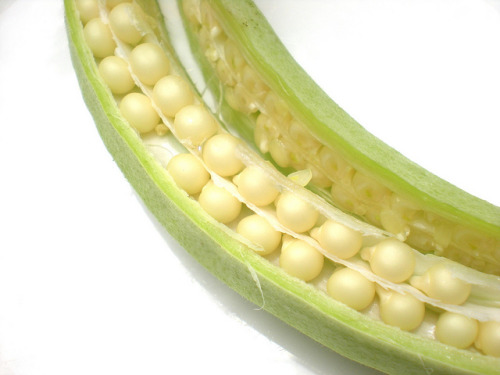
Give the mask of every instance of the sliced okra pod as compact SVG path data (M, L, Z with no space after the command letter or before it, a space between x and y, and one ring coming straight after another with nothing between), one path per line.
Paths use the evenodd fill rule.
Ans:
M490 262L492 248L482 249L483 242L496 247L498 224L494 208L481 215L483 203L472 198L470 207L462 201L447 209L439 194L430 195L422 184L414 184L418 167L396 178L399 166L409 162L389 149L380 160L365 151L376 142L324 95L312 107L310 96L318 93L315 85L306 81L307 93L297 90L296 81L302 72L289 57L255 6L249 1L185 1L183 6L189 26L200 40L204 56L211 60L223 87L220 105L237 110L229 118L209 109L183 69L170 42L161 11L155 0L127 1L65 0L68 37L74 66L86 102L105 143L120 168L160 223L205 267L245 297L321 343L347 357L388 373L422 373L422 366L436 373L498 373L500 368L500 278L495 274L499 262ZM434 253L422 253L411 239L419 216L427 217L425 238ZM479 248L484 263L479 270L449 254L471 251L466 246ZM314 160L300 160L301 147L316 148ZM466 196L427 173L423 173L458 198ZM341 184L339 196L320 193L323 188ZM356 143L339 127L351 127L356 135ZM339 199L348 205L351 213L339 208ZM249 141L248 123L256 129ZM283 60L283 69L277 69L276 60ZM268 152L274 161L261 156ZM308 189L311 179L317 188ZM387 163L394 156L398 163ZM417 197L427 194L421 203Z

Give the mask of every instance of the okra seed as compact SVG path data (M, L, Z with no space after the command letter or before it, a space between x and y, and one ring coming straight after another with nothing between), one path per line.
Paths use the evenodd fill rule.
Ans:
M141 93L128 93L122 100L119 107L124 118L128 121L130 125L140 133L146 133L152 131L159 122L160 119L157 113L153 107L150 99L145 95Z
M80 19L84 25L89 21L94 18L99 17L99 9L98 4L96 0L76 0L76 6L79 13Z
M217 132L217 125L215 121L208 111L203 107L199 105L189 105L184 107L176 114L174 122L174 128L179 138L188 142L189 142L195 146L198 146Z
M402 242L392 238L390 238L382 241L372 248L367 248L362 251L362 258L369 261L372 271L377 275L391 282L400 283L408 279L413 273L415 265L415 256L412 250L409 246Z
M411 278L410 283L415 287L421 290L429 296L429 297L437 299L444 303L460 305L466 301L470 294L471 290L471 285L464 281L454 277L444 264L435 264L421 276L415 276Z
M91 50L94 56L98 58L103 58L114 54L114 51L116 47L116 43L113 39L111 32L108 25L104 24L100 18L93 18L85 25L84 30L84 36L87 44Z
M318 211L308 203L298 196L290 192L284 192L278 199L276 205L276 211L277 217L281 224L293 231L299 233L305 232L311 229L315 224L319 216Z
M275 185L266 174L266 173L256 166L249 166L242 171L239 175L235 176L233 180L238 189L239 193L247 200L257 206L265 206L275 201L279 193L279 192Z
M132 3L120 3L113 8L109 14L109 20L111 28L118 38L124 42L132 45L136 45L141 40L143 36L142 32L138 28L139 21L136 12Z
M475 320L459 314L451 312L444 312L439 317L435 329L435 336L440 342L463 349L470 347L476 339L478 332L478 322Z
M167 166L168 171L178 186L187 192L188 194L193 195L198 194L210 179L210 175L206 170L201 162L193 155L189 153L183 153L175 156L170 160Z
M289 274L305 281L309 281L317 277L321 271L324 263L324 258L321 253L305 241L299 240L293 240L283 245L282 251L279 260L279 265Z
M266 219L258 215L254 214L246 217L239 222L237 228L237 232L252 242L262 247L262 251L257 252L261 255L268 255L275 251L281 241L281 232L275 230Z
M361 248L363 239L361 233L334 221L328 220L316 231L312 233L313 237L318 240L321 246L327 251L341 259L347 259L357 254Z
M240 140L229 134L219 134L212 137L205 142L202 153L204 161L209 168L219 175L225 177L232 176L241 171L244 166L240 158L237 157L237 150Z
M117 56L109 56L104 58L99 65L99 73L110 89L115 94L124 94L131 91L135 85L128 68L128 62Z
M227 190L214 184L213 181L209 181L203 188L199 197L199 202L201 206L208 214L221 223L226 224L236 219L241 210L241 203Z
M390 232L395 234L404 233L407 231L407 223L402 217L399 212L389 209L383 209L380 213L380 220L382 225L384 229Z
M193 103L194 101L194 96L187 82L181 77L173 75L167 75L159 80L155 85L153 91L153 99L165 116L174 117L179 110L184 107Z
M380 315L383 321L387 324L398 327L403 330L410 331L418 327L423 321L425 314L425 307L424 303L413 296L409 294L400 294L396 292L392 292L379 289L380 303Z
M159 45L154 43L142 43L133 49L129 57L130 64L133 72L139 79L142 82L147 85L155 85L159 79L165 76L169 73L170 65L169 61L165 53Z
M500 322L494 321L489 321L487 322L481 322L480 324L478 337L475 343L476 346L486 354L496 357L500 357Z
M327 282L327 291L330 296L335 299L358 311L366 308L374 300L375 294L375 284L367 279L357 271L349 268L343 268L334 272Z
M272 158L276 163L280 167L284 168L289 166L291 161L290 158L290 154L282 140L276 138L271 140L269 144L269 152Z

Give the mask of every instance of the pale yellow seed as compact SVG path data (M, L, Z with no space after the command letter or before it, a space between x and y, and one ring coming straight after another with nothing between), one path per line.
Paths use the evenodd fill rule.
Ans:
M458 348L464 349L470 347L476 339L478 332L478 322L474 319L467 317L463 315L451 312L444 312L439 317L438 321L436 322L435 333L436 338L441 342Z
M210 179L210 175L206 170L201 162L193 155L188 153L180 154L173 157L169 162L167 166L167 170L173 178L177 185L191 195L198 194Z
M99 17L99 8L97 0L76 0L75 4L77 9L79 13L80 19L84 25L89 21L94 18Z
M303 170L298 170L289 174L287 177L288 179L301 186L305 186L311 181L312 177L312 171L309 169L301 169Z
M272 139L269 143L269 152L272 158L276 163L280 167L284 168L289 166L291 162L290 158L290 154L282 140L275 138L277 139Z
M292 231L299 233L305 232L311 229L315 224L318 219L319 215L318 211L307 202L298 196L290 192L284 192L278 199L276 205L276 212L279 222Z
M132 3L125 2L127 3L120 3L113 8L109 14L109 20L111 28L118 38L124 42L132 45L136 45L142 39L143 35L138 27L139 21L136 9Z
M133 72L141 82L147 85L155 85L160 79L168 74L170 69L170 63L164 51L158 44L152 43L142 43L133 49L129 57L129 61Z
M443 264L436 264L429 269L421 276L412 277L410 281L411 285L421 290L429 296L429 297L437 299L444 303L460 305L466 301L470 294L471 290L471 285L464 281L453 276L449 269Z
M380 318L387 324L398 327L403 330L410 331L416 329L423 321L425 314L425 307L424 303L413 296L409 294L400 294L395 292L383 291L381 293L379 289L380 303Z
M496 357L500 357L500 322L494 321L490 321L486 322L481 322L479 328L479 334L475 344L483 353Z
M256 166L249 166L243 170L240 174L234 177L233 181L238 188L239 193L248 201L258 206L265 206L271 204L277 197L279 193L275 183L271 180L263 170Z
M192 144L194 146L198 146L217 132L217 124L209 112L203 107L199 105L189 105L184 107L176 114L174 122L174 127L177 135L180 139Z
M275 251L278 247L281 241L281 232L275 230L265 218L255 214L244 218L238 223L237 232L253 243L257 244L262 249L257 253L263 255L268 255Z
M114 54L114 51L116 47L116 43L113 39L111 32L108 25L104 24L101 19L97 18L93 18L87 23L84 28L84 36L87 44L91 50L94 56L98 58L103 58Z
M413 273L415 266L415 256L411 248L407 245L395 239L391 238L382 241L372 248L367 248L362 251L362 258L369 261L372 271L377 275L391 282L398 283L406 281Z
M325 250L341 259L347 259L357 254L361 248L363 240L361 233L350 228L344 225L328 219L317 231L312 232L312 236L316 239Z
M201 206L208 214L221 223L226 224L236 219L240 213L241 209L241 204L230 192L223 188L215 185L211 180L203 188L199 197L199 202Z
M194 100L194 96L187 82L182 77L171 75L167 75L159 80L154 86L153 95L153 100L165 116L174 117L180 109L188 105L193 104Z
M321 272L324 262L324 257L319 251L305 241L299 240L293 240L283 245L279 261L279 265L289 274L305 281L309 281L317 277Z
M119 95L127 93L133 89L135 85L128 68L128 63L120 57L114 56L109 56L104 58L99 65L99 73L107 85L113 93Z
M408 232L408 226L406 220L404 220L400 213L392 209L383 209L380 213L380 220L382 225L384 229L392 233L397 234L404 234Z
M240 143L239 139L229 134L224 133L213 136L204 143L202 153L203 159L208 168L221 176L226 177L232 176L241 171L245 166L237 154L237 149Z
M141 93L130 93L125 96L120 103L120 110L123 116L133 128L134 128L140 133L146 133L154 130L160 119L157 113L153 107L150 99L145 95Z
M328 280L327 285L327 293L333 298L356 310L363 310L371 304L375 296L375 284L362 275L357 271L347 268L342 268L342 269L335 271Z

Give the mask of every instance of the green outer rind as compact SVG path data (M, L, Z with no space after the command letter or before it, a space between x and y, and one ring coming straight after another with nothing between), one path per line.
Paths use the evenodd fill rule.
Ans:
M266 81L294 110L294 114L307 123L310 129L318 138L339 150L358 167L400 194L414 198L421 206L446 218L475 228L500 239L500 208L474 196L439 178L411 161L368 132L334 102L309 76L296 62L280 41L263 15L251 0L208 0L220 16L219 19L225 29L229 29L251 64L262 74Z
M212 273L239 293L284 321L328 347L349 358L386 372L396 374L420 374L426 369L432 368L434 374L500 373L500 359L480 355L448 347L436 342L423 339L373 320L335 301L313 287L289 276L232 237L224 226L216 222L203 212L197 203L180 190L161 166L149 154L137 135L124 121L120 115L111 94L100 79L91 53L85 45L82 30L73 0L65 0L66 19L71 56L84 99L93 117L103 141L128 180L160 223L172 234L187 251ZM255 281L254 275L258 277L259 287ZM149 9L154 2L148 1Z

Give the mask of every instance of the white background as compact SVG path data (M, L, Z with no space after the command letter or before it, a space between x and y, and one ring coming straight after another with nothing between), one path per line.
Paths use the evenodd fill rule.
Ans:
M124 178L105 149L82 100L69 57L61 2L54 0L0 0L0 375L119 374L190 374L198 372L225 374L285 373L292 374L371 374L376 373L330 352L239 297L205 271L185 253L151 217ZM335 32L320 42L320 55L313 55L311 36L324 23L298 9L299 1L279 2L285 12L273 21L305 67L304 55L312 62L325 62L335 78L333 97L368 128L398 148L406 150L428 167L446 161L448 166L437 172L448 171L454 179L465 175L469 185L460 185L498 204L498 140L500 88L498 46L500 19L497 1L468 1L412 2L408 9L393 1L369 2L336 1L335 13L321 12ZM401 139L412 139L409 145L398 146ZM428 76L437 69L442 80ZM272 19L273 7L270 3L266 13ZM422 66L429 69L423 74L415 69ZM282 29L286 18L290 29ZM438 119L426 128L429 119ZM452 62L441 62L452 55Z

